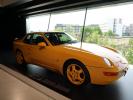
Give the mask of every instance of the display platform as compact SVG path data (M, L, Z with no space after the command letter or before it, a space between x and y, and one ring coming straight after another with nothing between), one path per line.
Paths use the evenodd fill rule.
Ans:
M66 82L64 78L60 75L44 68L40 67L35 65L29 64L26 66L21 67L16 65L15 60L15 58L11 51L5 51L3 52L1 52L0 63L1 63L7 66L11 69L33 80L34 81L38 82L38 83L51 89L71 99L76 100L113 100L133 100L133 94L132 96L133 89L133 85L132 87L133 81L133 67L129 68L128 72L127 72L126 76L123 77L113 83L109 85L103 86L93 85L89 85L83 88L71 88L67 86L65 82Z

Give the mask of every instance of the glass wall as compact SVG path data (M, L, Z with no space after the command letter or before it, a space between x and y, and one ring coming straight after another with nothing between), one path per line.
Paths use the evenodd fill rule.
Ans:
M40 32L47 31L48 28L49 18L51 16L47 15L40 15L36 16L31 16L26 19L27 29L27 33L34 32Z
M83 42L92 43L117 49L117 50L121 51L124 56L128 59L129 63L132 63L133 65L133 14L131 13L131 9L133 9L133 4L124 4L126 5L108 6L90 9L88 7L87 12L87 14L85 24L85 28L83 25L85 16L85 9L80 9L75 11L75 10L62 13L51 13L51 18L50 15L32 16L27 18L27 32L42 31L58 31L65 32L71 35L80 41L81 41L82 30L83 28L84 27Z
M85 15L85 10L81 10L77 11L72 11L63 13L53 14L52 13L50 22L49 31L58 31L65 32L71 35L76 38L80 41L81 37L81 32L82 34L81 29L82 29Z
M105 7L94 9L88 9L87 12L85 29L83 41L86 42L90 43L94 43L105 46L117 49L117 50L121 51L124 56L128 59L129 63L132 63L133 65L133 14L130 12L133 8L133 4L128 4L126 5L121 5L117 6Z

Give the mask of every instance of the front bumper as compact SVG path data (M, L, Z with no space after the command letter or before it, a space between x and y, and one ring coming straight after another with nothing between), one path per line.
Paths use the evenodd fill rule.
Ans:
M93 67L89 67L89 70L88 68L90 75L91 83L93 84L104 85L109 84L123 76L125 76L127 72L128 68L128 66L127 66L122 69L121 67L121 69L117 67L111 68L103 68ZM110 74L105 75L107 74L103 74L106 72L113 73L118 73L116 74L111 74L109 75Z

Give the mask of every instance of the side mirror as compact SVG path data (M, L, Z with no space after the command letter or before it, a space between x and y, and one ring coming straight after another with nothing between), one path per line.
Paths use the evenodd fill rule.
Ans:
M46 43L45 42L41 42L37 44L39 45L38 46L42 48L46 46Z

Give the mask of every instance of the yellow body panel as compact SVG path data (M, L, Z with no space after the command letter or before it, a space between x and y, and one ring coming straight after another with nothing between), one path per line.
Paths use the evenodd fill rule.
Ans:
M23 42L23 39L14 41L14 50L15 52L18 50L22 51L24 58L27 63L30 63L42 66L43 67L56 71L62 74L63 74L63 70L64 64L67 60L71 59L75 59L83 63L86 67L90 75L91 83L96 84L107 84L112 82L116 80L123 75L113 76L106 76L102 73L105 72L118 72L118 73L124 70L124 71L127 70L127 66L129 65L125 65L125 66L121 68L115 65L111 68L105 63L101 54L97 54L86 50L79 47L68 45L65 44L53 46L45 37L43 38L47 41L48 45L43 48L41 48L37 45L33 45L27 44ZM41 34L43 37L43 33L35 33L37 34ZM116 53L116 52L109 50L112 52ZM112 54L109 55L113 56ZM98 51L97 53L99 53Z

